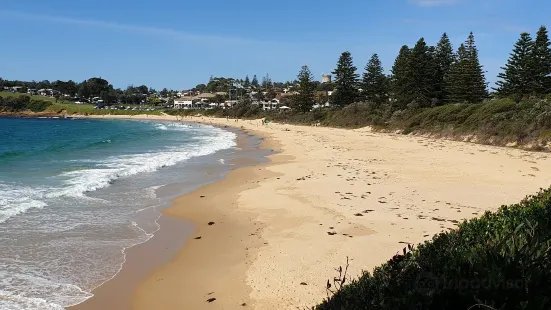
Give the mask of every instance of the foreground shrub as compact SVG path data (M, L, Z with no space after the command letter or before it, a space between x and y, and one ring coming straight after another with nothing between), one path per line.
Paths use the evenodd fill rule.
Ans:
M353 281L314 309L320 310L331 309L470 309L551 309L551 188L511 206L504 206L496 213L487 212L483 217L462 223L457 230L440 234L413 250L404 249L403 254L395 256L383 265Z

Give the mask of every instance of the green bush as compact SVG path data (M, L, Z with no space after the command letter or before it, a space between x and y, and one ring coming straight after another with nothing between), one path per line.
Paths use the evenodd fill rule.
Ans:
M455 231L439 234L412 251L404 250L402 255L397 255L371 273L367 273L343 288L330 298L314 308L318 310L365 309L459 309L464 310L477 305L474 309L551 309L551 189L547 189L534 196L528 197L520 203L510 206L504 206L496 213L487 212L480 218L464 222Z
M45 111L48 107L52 105L53 104L49 101L33 99L32 98L27 106L30 111L35 112L41 112Z

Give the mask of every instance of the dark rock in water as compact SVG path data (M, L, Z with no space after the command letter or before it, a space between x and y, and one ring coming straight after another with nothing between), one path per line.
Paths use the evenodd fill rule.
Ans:
M215 222L209 222L208 225L211 226L215 224Z
M241 306L245 307L247 304L246 303L242 303Z
M334 232L327 232L327 234L333 236L331 235L335 235L338 233Z
M210 298L206 301L210 303L211 303L215 301L217 299L215 298Z
M198 240L202 238L203 237L199 236L193 239Z
M201 195L200 198L205 198L205 196Z
M309 285L305 282L301 282L300 285L307 286L305 285Z
M360 213L356 213L358 214L355 214L355 216L360 217L364 215Z

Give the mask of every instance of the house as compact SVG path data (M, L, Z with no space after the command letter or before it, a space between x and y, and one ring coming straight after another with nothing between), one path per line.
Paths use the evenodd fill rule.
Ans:
M230 107L230 108L237 104L238 102L238 100L226 100L223 104L224 107Z
M185 99L177 98L178 99L174 99L174 108L177 109L193 109L194 107L193 101L190 99L189 98Z
M38 95L38 90L36 89L28 89L27 92L27 94L32 95Z
M199 99L202 103L210 101L208 100L216 97L216 95L211 93L203 93L194 97L193 99Z
M262 106L263 110L268 110L277 109L279 105L280 101L277 99L273 99L269 101L266 101L262 102Z
M38 95L43 96L53 97L55 94L59 94L60 92L56 90L50 89L40 89L37 91Z

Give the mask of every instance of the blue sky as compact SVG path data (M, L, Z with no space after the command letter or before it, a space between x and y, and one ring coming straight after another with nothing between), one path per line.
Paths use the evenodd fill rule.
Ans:
M0 52L0 77L7 79L34 80L82 80L99 75L118 87L144 84L157 88L186 89L207 81L210 76L242 77L256 75L260 78L268 73L273 80L294 80L302 64L308 65L317 79L333 70L341 52L347 50L351 52L356 66L362 70L373 53L378 53L386 70L390 69L401 45L406 44L412 46L421 36L431 44L435 44L443 32L448 32L455 49L473 30L479 48L481 61L487 71L487 80L493 83L520 33L526 30L534 35L540 25L551 22L551 1L545 0L382 0L366 1L288 0L270 1L228 0L192 1L164 0L149 1L107 0L82 1L68 0L37 1L3 0L0 9L0 26L3 42Z

